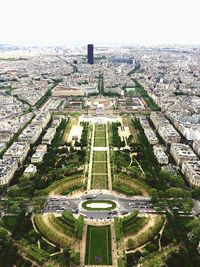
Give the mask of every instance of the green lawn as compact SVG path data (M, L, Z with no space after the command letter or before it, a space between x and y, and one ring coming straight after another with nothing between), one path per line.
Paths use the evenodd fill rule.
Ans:
M112 265L112 261L111 242L111 233L110 226L96 227L98 226L91 226L89 225L87 229L87 240L86 245L85 264L88 265Z
M106 126L104 125L96 125L95 128L94 142L94 146L97 147L105 147L106 145Z
M93 154L93 161L107 161L107 155L106 151L94 151Z
M101 124L99 125L95 125L95 130L98 131L105 131L106 129L106 125Z
M107 160L107 155L105 151L94 151L93 163L92 170L92 181L91 185L92 189L107 189L108 187L107 167L107 163L106 158ZM95 161L96 160L98 161Z
M107 173L107 163L105 162L93 162L92 171L93 174L98 173L96 174L100 173L105 174Z
M108 179L107 174L102 174L94 175L93 173L92 177L92 181L91 188L94 189L107 189L108 187Z
M101 136L101 138L106 137L106 130L104 131L105 130L101 131L96 131L95 129L95 136L96 138L100 138Z
M94 146L97 147L105 147L106 145L106 138L105 137L101 137L99 138L95 138L94 142Z

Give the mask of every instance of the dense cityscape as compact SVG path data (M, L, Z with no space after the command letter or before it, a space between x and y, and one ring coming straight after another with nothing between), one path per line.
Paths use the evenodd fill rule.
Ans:
M200 97L200 48L196 46L159 46L155 47L135 46L97 46L91 44L83 46L58 46L54 47L32 46L0 45L0 216L0 267L33 267L40 266L49 267L78 266L151 267L158 266L179 267L200 266Z

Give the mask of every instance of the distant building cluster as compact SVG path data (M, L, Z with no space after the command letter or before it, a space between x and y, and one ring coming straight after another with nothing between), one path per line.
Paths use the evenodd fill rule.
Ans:
M116 64L133 64L131 65L135 64L135 59L131 58L123 57L113 57L109 60L113 63Z
M1 184L8 184L17 166L23 163L32 146L36 146L29 166L24 170L27 175L36 171L36 164L44 159L47 148L51 143L56 133L56 129L60 123L60 119L50 116L51 113L81 112L87 115L101 115L108 112L110 117L119 112L145 114L139 118L147 140L153 147L153 151L158 163L167 168L171 163L170 159L173 158L173 166L182 170L191 185L199 186L198 170L200 151L200 64L199 49L190 47L172 49L168 47L151 48L141 47L97 47L89 43L87 47L54 49L55 48L31 48L29 52L25 51L25 60L0 60L0 72L0 152L2 156L0 167L0 178ZM153 100L162 112L151 112ZM142 87L138 88L138 83L144 87L144 92L140 91ZM101 95L107 95L108 99L104 99ZM151 117L146 116L147 110ZM37 145L38 140L42 140Z

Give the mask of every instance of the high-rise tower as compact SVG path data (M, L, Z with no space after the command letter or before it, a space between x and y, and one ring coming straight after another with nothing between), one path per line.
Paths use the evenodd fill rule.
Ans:
M94 63L93 52L94 48L93 44L88 44L87 49L87 54L88 58L87 63L92 64Z

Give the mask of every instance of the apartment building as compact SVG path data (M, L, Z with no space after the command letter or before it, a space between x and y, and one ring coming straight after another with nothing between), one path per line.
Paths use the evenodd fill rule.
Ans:
M37 141L40 136L42 132L42 127L38 125L30 124L23 130L23 132L19 135L18 140L20 142L27 142L31 144L33 144Z
M0 186L6 185L9 184L9 183L13 177L18 167L18 163L16 159L10 158L12 159L0 159Z
M198 156L200 156L200 141L199 140L195 140L193 143L193 149Z
M46 154L47 150L47 145L45 144L41 144L43 145L39 145L36 149L36 152L32 155L31 159L31 163L37 163L42 162L43 159L45 154Z
M10 131L6 130L2 130L1 132L0 130L0 141L3 143L7 144L11 139L14 135L14 133Z
M165 116L160 112L151 112L150 117L150 118L156 129L157 131L159 127L164 126L169 124L169 122Z
M60 125L62 118L60 117L55 117L57 118L53 118L53 120L51 124L52 129L53 128L56 128Z
M22 164L25 159L27 156L30 149L30 144L29 144L25 142L14 142L3 155L3 159L11 159L13 158L17 160L18 162L18 164Z
M151 145L153 145L159 143L159 141L155 133L150 126L148 120L144 117L140 116L142 117L139 117L139 119L142 129L143 127L144 133L145 135Z
M144 133L146 137L148 140L148 141L151 145L158 144L159 142L159 141L154 131L150 128L145 128L144 131Z
M182 172L185 176L191 185L200 187L200 161L186 161L188 162L183 162L182 167Z
M140 124L143 129L147 128L151 128L150 127L148 120L147 121L146 117L140 116L139 118Z
M49 128L44 136L42 140L42 144L51 144L52 141L56 133L56 128Z
M164 165L168 164L169 160L168 162L168 157L165 152L164 147L160 145L154 145L153 148L154 154L159 164Z
M181 136L179 134L172 125L168 123L167 125L163 125L158 128L158 132L160 136L166 144L170 144L180 142L181 138Z
M196 155L189 146L189 145L184 144L180 143L175 143L171 145L170 152L175 161L176 161L177 165L181 165L184 161L195 161L197 160L197 156Z
M36 173L37 171L37 167L35 165L31 164L27 165L29 166L24 170L24 175L26 176L30 176Z
M43 112L39 113L32 121L32 124L38 125L42 127L43 130L47 125L49 122L51 118L51 116L49 112Z

